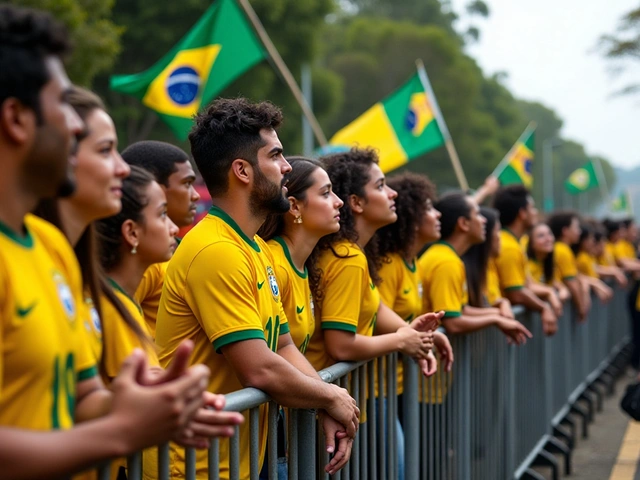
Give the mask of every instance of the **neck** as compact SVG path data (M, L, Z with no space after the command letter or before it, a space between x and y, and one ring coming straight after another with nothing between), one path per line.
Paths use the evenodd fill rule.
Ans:
M33 210L37 205L39 198L24 191L16 180L14 175L11 181L0 182L0 221L17 234L24 235L24 219L25 215ZM7 175L6 179L12 176Z
M510 231L512 233L519 239L526 233L526 229L523 223L518 221L517 221L506 227L506 229Z
M73 203L69 199L59 200L58 209L64 232L72 246L75 246L93 219L84 214L81 210L77 209Z
M447 239L442 240L451 245L458 254L460 256L464 255L466 252L473 244L467 234L461 233L455 233Z
M303 272L305 267L305 263L311 253L315 247L321 236L311 235L302 228L290 228L286 227L282 237L289 248L290 255L295 267L301 272Z
M369 224L360 216L355 216L355 228L358 235L358 239L356 243L359 247L363 250L372 238L379 227L374 226Z
M536 253L535 251L535 256L538 261L543 261L549 254L550 253L537 251Z
M416 238L408 248L405 255L402 257L409 263L416 258L421 249L428 243L435 240L425 240Z
M129 257L124 259L119 264L107 272L108 277L112 278L129 296L133 298L138 287L146 270L150 265L146 264L142 264L137 260L136 256L127 252L124 256Z
M263 224L266 218L266 214L257 216L250 210L248 199L242 198L239 196L219 197L212 199L212 204L226 213L234 220L242 231L248 238L253 239L261 225Z

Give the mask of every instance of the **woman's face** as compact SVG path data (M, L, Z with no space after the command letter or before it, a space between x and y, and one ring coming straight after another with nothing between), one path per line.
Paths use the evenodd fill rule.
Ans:
M423 218L417 229L417 233L418 241L423 245L440 239L441 235L441 224L440 222L441 214L433 205L431 199L426 199L426 206Z
M547 254L553 251L555 239L549 227L545 224L539 224L533 228L530 238L534 252L539 253L543 253Z
M137 252L143 263L150 264L162 262L169 260L174 252L176 245L175 235L178 233L178 227L168 218L167 211L167 205L165 193L158 183L154 181L146 189L144 195L148 201L147 205L142 209L142 224L138 225L138 241Z
M298 202L299 211L302 221L302 225L305 230L313 233L321 237L338 231L340 227L340 214L339 210L343 205L343 201L333 192L331 182L327 173L323 168L318 167L312 173L313 184L305 191L306 199L302 202Z
M591 232L590 234L585 237L582 241L580 247L580 249L591 255L596 255L596 244L594 236Z
M122 180L129 175L130 169L117 150L117 136L112 119L106 112L100 109L95 109L88 116L86 120L87 135L79 142L77 154L77 164L75 171L76 190L69 200L78 212L82 212L86 219L90 221L108 217L118 213L121 208L122 186Z
M377 164L372 164L369 173L369 180L364 187L366 199L362 204L362 218L370 225L377 229L395 222L397 218L395 206L395 199L397 196L397 192L386 185L386 180L384 175L380 168Z

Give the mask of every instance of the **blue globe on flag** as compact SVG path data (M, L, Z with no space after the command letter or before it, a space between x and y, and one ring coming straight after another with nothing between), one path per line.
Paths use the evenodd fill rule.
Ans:
M172 100L179 105L190 105L197 97L200 85L200 78L197 72L192 67L184 66L175 69L169 76L166 83L167 93Z

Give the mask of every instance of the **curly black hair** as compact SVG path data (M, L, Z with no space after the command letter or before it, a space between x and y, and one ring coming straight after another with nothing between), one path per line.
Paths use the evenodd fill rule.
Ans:
M348 151L325 156L320 159L324 165L333 186L333 191L344 203L340 210L340 230L321 239L314 250L320 252L330 249L336 257L341 257L332 246L339 241L346 240L355 244L359 238L355 225L355 219L349 203L349 196L355 195L366 200L365 187L370 179L370 170L372 165L380 163L375 150L369 148L365 149L355 147ZM367 258L369 273L374 283L379 285L380 279L378 273L383 261L378 252L377 241L375 237L370 240L364 250ZM320 305L323 294L317 285L313 291L315 300Z
M244 98L226 99L222 98L214 101L210 104L195 117L193 127L189 135L192 155L199 171L212 197L226 193L228 186L228 179L227 175L233 161L238 158L246 160L253 165L257 165L257 151L266 144L260 134L263 129L278 129L283 119L281 110L270 102L253 103Z
M379 255L384 258L393 252L406 256L417 235L417 229L422 223L427 207L427 199L435 204L436 192L435 186L427 176L410 172L406 172L387 179L387 185L398 193L395 202L397 221L378 230L375 236L378 243Z
M49 14L41 11L9 5L0 5L0 105L9 97L16 98L35 112L40 121L41 113L39 97L40 91L50 79L45 63L45 57L50 56L64 57L71 49L66 29Z

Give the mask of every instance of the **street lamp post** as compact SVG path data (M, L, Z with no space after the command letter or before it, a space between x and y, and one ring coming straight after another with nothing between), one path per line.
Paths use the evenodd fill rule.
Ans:
M552 159L553 148L562 144L562 140L558 138L546 138L543 143L543 174L544 178L543 185L543 208L545 212L551 212L554 208L553 178Z

